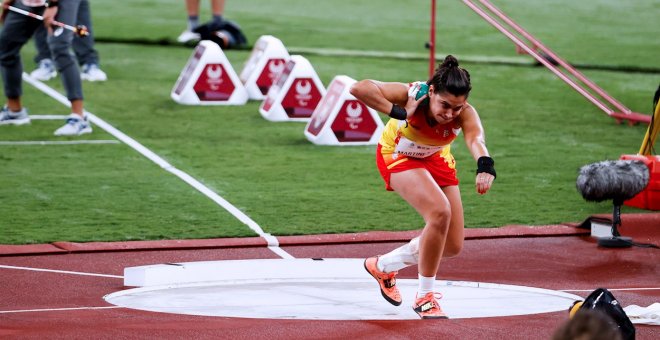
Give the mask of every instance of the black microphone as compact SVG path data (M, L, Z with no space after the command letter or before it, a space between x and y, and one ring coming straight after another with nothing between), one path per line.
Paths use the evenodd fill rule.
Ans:
M620 212L620 208L624 201L632 198L646 188L650 179L649 169L643 162L636 160L618 160L614 161L604 161L583 166L580 170L576 183L577 188L585 200L599 202L607 200L613 200L614 207L613 211L612 232L613 237L605 237L598 240L599 245L605 247L629 247L633 245L632 239L628 237L621 237L617 228L621 225Z

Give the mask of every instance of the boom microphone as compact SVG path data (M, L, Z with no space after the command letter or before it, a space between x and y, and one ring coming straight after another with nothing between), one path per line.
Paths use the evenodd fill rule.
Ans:
M614 161L604 161L583 166L580 171L576 184L577 188L585 200L598 202L613 199L615 204L622 204L624 201L632 198L640 192L648 185L650 176L648 167L642 162L637 160L618 160Z
M577 188L586 200L599 202L607 200L613 200L613 204L612 237L603 237L598 240L599 245L605 247L628 247L639 244L633 243L631 238L627 237L622 237L619 233L617 227L621 225L620 208L624 201L632 198L640 192L648 185L650 176L648 167L643 162L636 160L619 160L615 161L604 161L587 165L582 167L576 182Z

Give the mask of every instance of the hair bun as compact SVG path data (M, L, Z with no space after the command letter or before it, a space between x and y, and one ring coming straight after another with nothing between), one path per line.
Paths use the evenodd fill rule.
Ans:
M447 55L446 57L440 66L440 68L449 68L458 67L459 65L459 63L457 59L452 55Z

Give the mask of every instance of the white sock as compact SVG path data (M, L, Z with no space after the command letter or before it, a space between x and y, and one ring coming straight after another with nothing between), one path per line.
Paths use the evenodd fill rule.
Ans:
M418 274L418 279L419 285L418 287L417 298L420 298L424 296L428 293L434 291L434 287L435 277L427 277L423 276L420 274Z
M382 256L379 256L376 265L378 270L382 272L385 272L385 270L382 259Z
M393 272L418 263L419 249L419 237L414 238L408 243L400 247L395 249L384 255L380 256L377 264L378 270L386 272Z

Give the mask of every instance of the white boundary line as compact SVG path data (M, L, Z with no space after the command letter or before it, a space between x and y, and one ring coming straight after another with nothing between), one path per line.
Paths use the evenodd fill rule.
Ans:
M0 314L16 313L33 312L43 312L60 311L83 310L93 310L106 309L110 309L125 308L118 306L101 306L97 307L77 307L63 308L41 309L18 310L10 310L0 311Z
M0 145L9 146L32 145L68 145L91 144L120 144L120 142L116 140L74 140L70 141L0 141Z
M165 170L175 175L202 193L229 212L247 226L267 241L269 249L284 258L295 258L279 247L279 242L276 237L266 232L253 220L237 208L199 181L186 173L176 168L159 156L132 138L112 126L100 118L91 113L86 111L91 122L126 144ZM31 77L27 73L23 73L23 80L66 106L70 106L70 102L66 97L45 84Z
M30 119L35 120L63 120L67 119L68 116L66 115L29 115Z
M90 273L70 271L59 270L49 269L36 268L16 266L0 265L0 268L11 269L23 270L32 271L47 272L67 274L86 276L105 277L112 278L116 278L123 279L123 276L114 275L106 274Z

